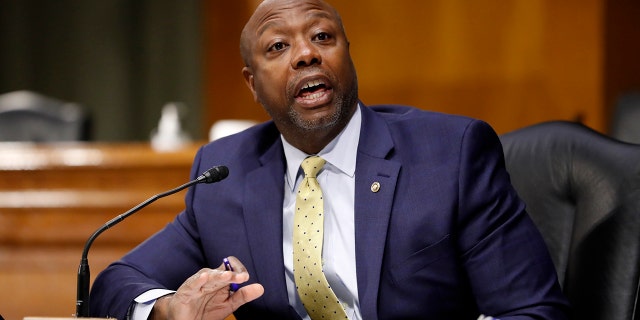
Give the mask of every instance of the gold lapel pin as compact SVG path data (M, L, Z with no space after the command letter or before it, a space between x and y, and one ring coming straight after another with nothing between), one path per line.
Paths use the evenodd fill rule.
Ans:
M380 183L376 181L377 182L373 182L371 186L371 191L375 193L377 193L380 189Z

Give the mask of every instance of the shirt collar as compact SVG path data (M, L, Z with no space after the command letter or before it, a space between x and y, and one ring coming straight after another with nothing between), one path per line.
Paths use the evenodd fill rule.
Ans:
M360 105L358 105L355 112L343 130L326 146L317 154L326 160L327 164L338 169L350 177L354 176L355 172L357 148L359 140L361 124L361 116ZM295 189L295 183L302 161L310 155L296 148L286 141L286 139L281 135L287 165L286 180L291 190Z

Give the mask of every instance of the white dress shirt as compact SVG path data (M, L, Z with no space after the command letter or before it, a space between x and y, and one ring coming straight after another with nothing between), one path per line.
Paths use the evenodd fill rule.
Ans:
M331 287L344 306L349 319L361 319L357 288L355 248L354 210L356 157L361 123L361 114L358 106L355 114L340 134L322 150L317 154L327 161L323 168L316 176L322 190L324 202L324 229L323 252L324 272ZM306 320L310 319L296 291L293 273L293 249L292 245L294 213L297 189L304 175L300 167L302 162L308 155L292 146L282 137L287 166L287 170L285 174L285 184L283 208L283 248L286 279L290 305Z

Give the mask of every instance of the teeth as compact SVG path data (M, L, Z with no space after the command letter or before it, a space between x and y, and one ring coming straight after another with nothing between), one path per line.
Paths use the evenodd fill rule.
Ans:
M313 94L312 94L303 98L306 100L314 100L319 98L324 94L322 93L315 93Z
M305 84L302 88L303 89L305 89L321 85L323 82L319 80L314 80Z

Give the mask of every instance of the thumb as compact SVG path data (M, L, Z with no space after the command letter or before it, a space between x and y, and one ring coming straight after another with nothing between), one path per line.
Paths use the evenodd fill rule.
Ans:
M231 304L234 311L241 306L260 297L264 294L264 287L258 283L247 285L242 287L237 291L230 295L229 300Z

